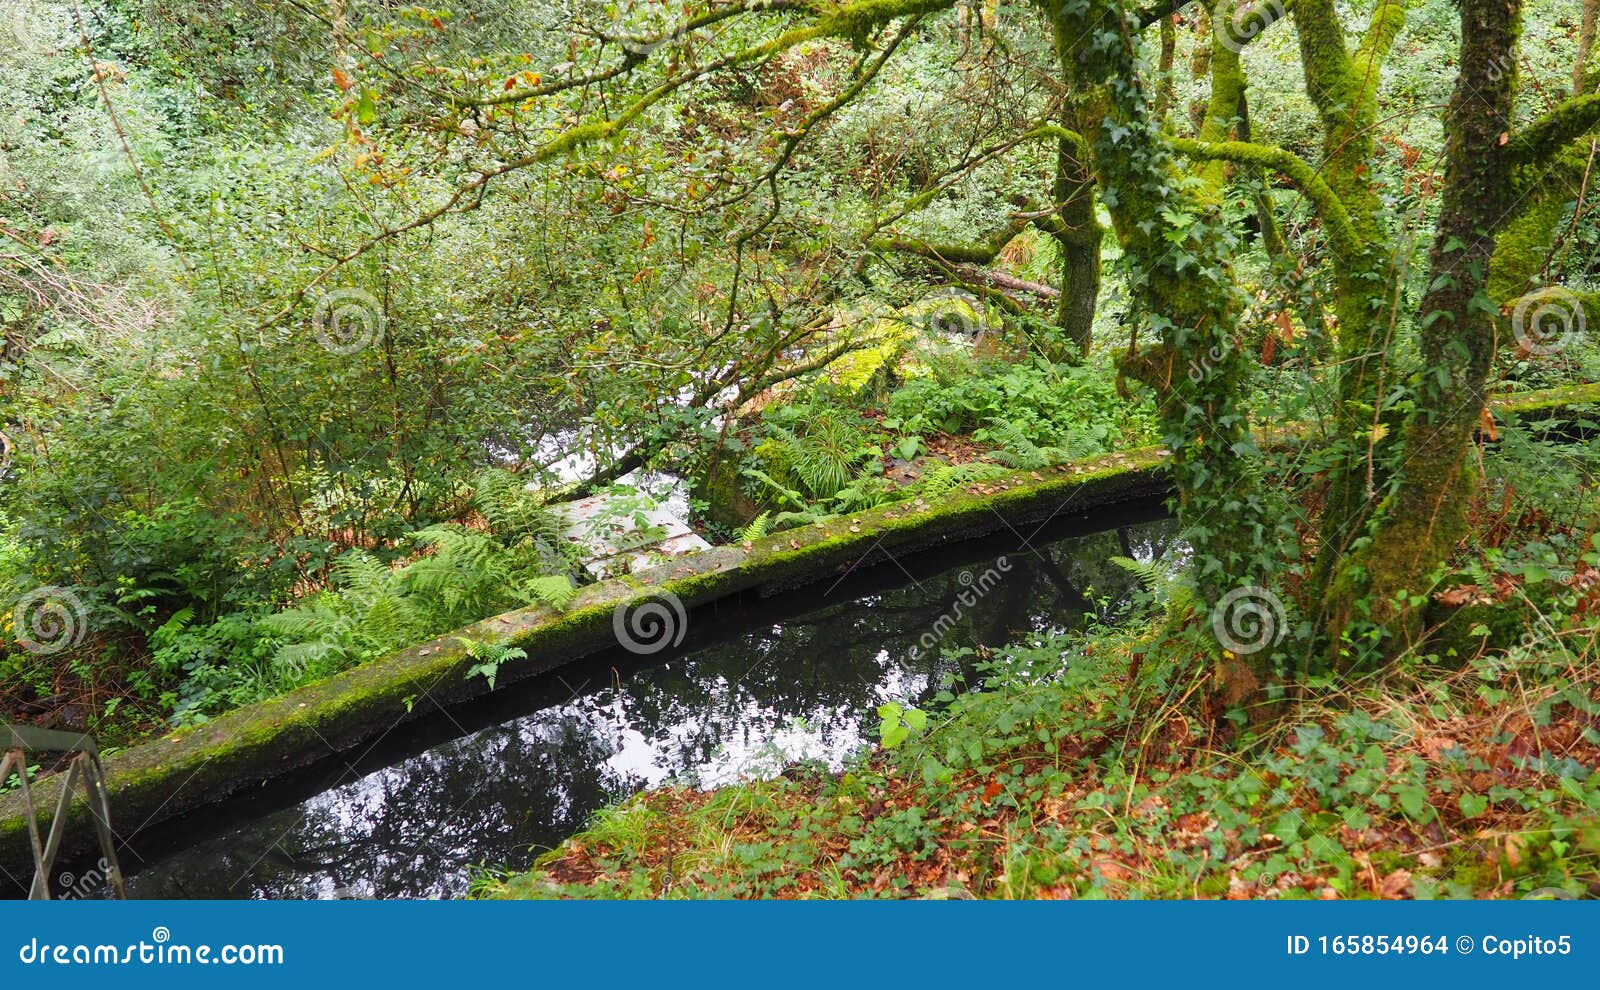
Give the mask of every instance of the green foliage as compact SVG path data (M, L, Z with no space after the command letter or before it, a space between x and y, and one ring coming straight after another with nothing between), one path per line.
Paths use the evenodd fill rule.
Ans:
M927 713L915 708L909 708L893 702L878 706L877 713L881 720L878 730L880 744L886 749L893 749L926 730L928 723Z
M878 448L868 443L864 432L846 418L848 414L829 410L820 412L797 433L781 425L771 425L774 438L781 446L794 477L811 497L824 500L834 497L851 481L863 461L880 455Z
M228 615L208 625L190 628L188 611L174 616L152 638L155 671L167 679L181 675L181 688L162 697L173 703L174 717L181 725L237 705L266 698L520 604L540 602L559 609L568 605L577 591L567 573L544 573L552 563L541 537L553 530L553 523L523 512L499 516L519 523L509 538L453 525L430 526L410 536L418 555L407 563L386 562L367 550L349 550L332 562L330 586L281 611Z
M927 472L913 490L917 496L929 501L935 501L965 485L992 479L1006 473L1006 469L998 465L981 462L969 462L961 465L938 465Z
M737 539L741 542L749 542L761 539L770 533L773 525L771 512L763 511L737 534Z
M467 677L480 676L485 678L490 689L494 689L499 668L506 662L526 659L527 655L523 649L500 644L491 644L458 637L458 642L465 647L470 657L479 662L469 667L467 673Z
M1146 445L1155 439L1155 418L1147 405L1118 396L1114 372L1101 366L1052 364L1037 359L1029 363L999 366L986 375L983 368L913 379L890 396L886 411L911 434L970 433L997 446L1017 467L1037 467L1051 461L1098 455L1114 449Z
M683 473L723 444L745 451L736 475L760 516L743 538L904 498L934 499L998 473L1164 441L1171 448L1199 586L1214 589L1295 567L1301 518L1273 483L1349 475L1364 509L1388 504L1407 458L1400 441L1429 369L1413 303L1431 288L1427 230L1438 214L1439 119L1460 54L1456 10L1442 0L1378 7L1384 37L1405 13L1404 57L1389 57L1366 90L1317 64L1319 11L1263 31L1221 75L1198 71L1213 42L1192 17L1177 34L1176 69L1159 81L1124 5L1080 0L1046 11L1016 4L979 31L953 8L897 19L894 3L745 11L679 31L699 5L455 1L444 7L348 3L333 20L304 5L238 0L25 0L27 29L0 50L1 201L0 354L0 584L12 600L40 585L80 588L91 635L66 657L0 653L0 681L33 699L74 693L123 705L118 721L220 711L520 602L566 607L579 562L546 505L591 480L598 491L637 468ZM1107 227L1094 348L1077 365L1051 363L1049 289L992 289L1019 279L1059 288L1071 238L1051 225L1063 140L1095 166L1090 209ZM1579 291L1592 287L1600 229L1571 168L1509 238L1524 272ZM1548 436L1508 429L1487 481L1525 510L1580 527L1594 464ZM1521 48L1517 127L1571 89L1570 0L1529 0ZM1521 388L1595 378L1600 360L1592 331L1552 356L1515 352L1498 312L1502 382ZM882 340L885 314L946 324L964 312L985 326L973 357L944 340ZM1256 455L1248 431L1295 422L1330 426L1288 471ZM1308 69L1320 83L1247 87L1248 102L1208 122L1205 102L1235 81L1300 78ZM1257 146L1234 167L1184 160L1176 150L1236 136ZM983 304L916 309L971 278ZM879 396L826 359L863 351ZM1495 559L1542 594L1534 551ZM1352 229L1375 247L1357 266L1338 254ZM1407 587L1357 609L1426 602L1425 589ZM1370 360L1375 388L1342 393L1351 368ZM1308 177L1333 185L1347 215L1341 222ZM587 537L643 512L625 501ZM1078 136L1030 130L1042 120L1073 120ZM803 47L764 44L805 24ZM1157 374L1117 378L1147 356Z
M996 446L995 457L1015 469L1037 469L1103 452L1092 438L1081 434L1069 437L1069 446L1048 445L1043 447L1032 440L1024 428L1010 421L996 418L990 421L987 426L974 432L973 438Z
M1109 560L1114 564L1139 578L1156 606L1170 619L1179 619L1198 608L1201 603L1182 573L1175 570L1170 562L1160 560L1140 561L1114 554Z
M573 843L544 856L532 874L503 876L479 889L486 896L627 897L657 860L664 834L677 835L674 896L960 897L1516 897L1547 886L1578 893L1600 876L1600 775L1548 745L1504 762L1506 753L1592 709L1593 654L1567 652L1587 642L1582 633L1481 658L1462 675L1425 669L1415 679L1363 685L1335 708L1309 703L1230 739L1214 737L1198 713L1197 691L1209 675L1193 645L1152 628L1078 636L1046 636L1000 651L977 665L982 685L941 693L932 712L891 703L878 708L880 750L833 775L804 767L695 798L675 797L663 812L650 794L596 816ZM581 862L605 849L607 869L585 871L592 881L559 884L541 870L561 861ZM942 877L963 877L956 889L933 888L912 865L936 856ZM1450 728L1480 721L1489 735L1469 738Z

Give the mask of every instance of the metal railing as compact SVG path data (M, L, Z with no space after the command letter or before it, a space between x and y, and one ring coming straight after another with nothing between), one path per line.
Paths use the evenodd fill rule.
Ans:
M75 783L82 782L88 808L96 829L109 885L117 898L126 899L124 880L116 857L105 777L95 740L89 734L48 730L27 726L0 724L0 784L4 784L14 766L19 777L35 867L29 898L39 900L50 899L49 875L66 830ZM70 755L47 838L41 843L37 813L28 779L29 753L63 753Z

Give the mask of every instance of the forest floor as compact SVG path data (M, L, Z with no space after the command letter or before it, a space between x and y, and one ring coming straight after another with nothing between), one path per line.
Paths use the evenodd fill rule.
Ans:
M1215 648L1161 615L1125 629L1040 639L992 655L981 690L949 694L936 712L879 709L887 721L910 727L909 738L872 750L842 772L800 764L779 777L705 791L680 785L649 791L605 811L527 873L484 877L476 892L487 897L1343 898L1597 896L1600 890L1600 571L1592 537L1574 534L1569 565L1552 582L1564 612L1523 611L1521 642L1461 655L1411 652L1376 675L1309 682L1302 700L1281 700L1247 718L1207 700ZM1460 583L1435 594L1447 606L1475 597L1507 611L1529 598L1520 579L1501 574L1482 590Z

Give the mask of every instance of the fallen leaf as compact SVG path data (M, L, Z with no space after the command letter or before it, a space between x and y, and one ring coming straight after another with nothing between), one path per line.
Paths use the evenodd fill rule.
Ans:
M1403 896L1410 884L1412 875L1409 870L1399 869L1384 877L1380 882L1378 893L1386 899L1397 899Z

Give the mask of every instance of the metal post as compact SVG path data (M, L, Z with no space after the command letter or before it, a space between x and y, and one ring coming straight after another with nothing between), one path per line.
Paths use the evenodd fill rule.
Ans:
M110 822L109 800L103 767L97 754L81 754L78 758L83 764L90 804L106 866L107 878L117 898L125 900L127 896L119 863L115 854L115 844Z
M125 884L115 852L115 838L111 825L108 793L96 743L90 735L39 729L27 726L0 725L0 744L6 747L0 760L0 784L14 764L17 768L34 859L35 871L29 895L30 899L49 900L49 875L69 822L74 785L81 779L83 783L85 802L95 827L110 885L116 898L126 899ZM27 753L54 752L70 754L47 840L41 844L35 807L28 778Z

